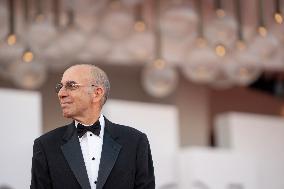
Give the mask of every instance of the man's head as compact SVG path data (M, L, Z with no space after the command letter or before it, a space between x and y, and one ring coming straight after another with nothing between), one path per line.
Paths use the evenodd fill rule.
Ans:
M96 115L100 113L102 107L106 101L108 97L110 88L110 84L107 76L104 71L97 67L93 65L87 64L79 64L81 65L76 65L69 68L63 74L61 82L57 85L57 89L58 95L62 109L64 117L71 118L78 120L82 119Z

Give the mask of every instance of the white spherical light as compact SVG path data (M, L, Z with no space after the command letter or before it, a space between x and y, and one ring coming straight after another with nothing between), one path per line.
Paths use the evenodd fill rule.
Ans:
M178 74L175 68L163 62L158 62L163 60L158 60L158 61L146 65L143 70L142 73L142 84L147 93L154 97L161 98L165 97L169 95L173 92L177 85L178 81Z
M64 68L70 64L71 64L74 59L79 52L84 47L86 40L85 36L79 30L74 28L69 28L71 29L66 30L66 32L61 34L57 36L56 40L45 49L43 53L44 58L51 68L57 70L55 69L60 69Z
M155 41L153 33L149 32L135 32L134 34L129 37L127 41L126 40L127 45L126 47L130 57L137 61L149 61L153 58L154 54L153 54L155 46L154 41Z
M219 64L220 59L217 56L212 49L208 47L203 47L205 48L197 48L192 50L188 55L186 60L181 66L182 73L186 76L185 77L191 81L198 83L202 83L206 84L207 83L211 83L216 77L220 69Z
M57 33L57 31L55 27L51 23L46 20L42 21L38 21L31 24L26 33L26 37L29 43L33 48L38 49L42 49L46 48L49 44L51 44L56 37Z
M190 7L182 6L175 6L165 11L161 16L161 30L163 35L170 37L179 38L184 37L188 37L190 36L192 40L196 37L197 25L198 18L197 17L196 13Z
M133 29L134 23L134 19L132 15L126 11L121 9L111 9L111 10L107 12L104 16L102 20L101 26L101 30L103 34L107 37L111 39L118 40L122 39L128 36L129 34Z
M112 47L111 51L106 58L107 61L110 62L118 64L128 64L132 62L127 51L127 48L125 43L112 43Z
M46 68L44 64L35 62L30 63L26 63L20 62L22 63L14 63L10 68L10 72L12 79L12 80L18 87L26 89L36 89L40 87L45 82L47 74L47 72Z
M207 25L206 26L205 31L205 35L206 37L212 45L215 45L222 44L228 47L232 47L234 44L237 38L237 25L236 21L232 17L226 16L224 17L218 18L214 20Z
M78 55L78 59L84 61L99 60L105 59L107 56L111 51L111 41L99 34L95 34L88 39L87 43L83 49L82 47L82 49Z
M226 73L228 77L235 81L235 83L241 86L246 86L252 83L253 82L260 76L262 69L261 65L258 58L253 54L251 54L247 52L242 52L235 54L233 58L232 56L231 62L228 63L225 68Z
M18 42L15 44L11 46L9 45L4 41L2 41L2 43L0 45L0 59L2 63L5 63L10 64L14 61L20 58L24 50L24 49L23 45Z
M178 40L174 38L164 38L162 44L162 54L164 58L167 62L171 62L173 64L178 65L182 64L185 60L187 54L190 52L191 48L191 41L190 37L185 37Z
M268 60L274 56L276 51L274 50L278 48L279 42L275 36L274 36L270 33L269 33L265 36L257 35L253 38L251 42L249 42L248 49L249 52L259 57L261 62L265 64Z

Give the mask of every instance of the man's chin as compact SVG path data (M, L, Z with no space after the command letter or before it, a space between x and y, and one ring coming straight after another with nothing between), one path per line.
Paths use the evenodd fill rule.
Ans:
M71 114L67 112L63 112L62 115L63 113L63 117L68 118L72 118L72 115Z

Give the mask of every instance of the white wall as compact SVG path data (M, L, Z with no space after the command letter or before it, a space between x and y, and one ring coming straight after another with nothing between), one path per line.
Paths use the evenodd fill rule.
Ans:
M267 116L254 114L240 113L227 113L219 116L216 121L217 141L219 147L226 148L240 154L254 156L257 164L258 174L258 181L260 184L260 189L284 189L284 183L283 177L284 173L284 125L284 119L276 116Z
M239 154L234 153L233 151L216 149L204 148L198 147L200 148L186 148L182 149L179 155L179 159L178 163L179 167L179 176L177 177L179 181L179 189L259 189L257 184L256 175L256 167L253 158Z
M1 125L0 140L1 138L0 149L1 156L0 165L0 186L9 186L10 188L17 189L29 188L30 182L31 172L32 152L33 140L40 135L42 128L41 95L37 92L32 92L16 90L8 90L0 89L0 102L1 106L0 110L1 120Z

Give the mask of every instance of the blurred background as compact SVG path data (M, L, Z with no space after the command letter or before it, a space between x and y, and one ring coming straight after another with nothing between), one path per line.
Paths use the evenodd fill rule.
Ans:
M0 0L0 74L1 118L4 131L0 135L1 150L0 187L28 188L32 141L41 134L70 122L62 117L54 87L67 67L80 63L89 63L97 65L106 71L111 83L110 101L106 105L104 113L114 121L130 125L146 132L153 146L153 156L156 169L157 188L204 189L210 188L251 189L261 188L284 189L284 181L280 178L284 173L284 155L282 151L284 135L284 27L283 18L284 0L118 0ZM9 162L17 160L18 146L22 146L22 154L26 153L21 162L26 162L23 173L16 171L9 171ZM22 130L12 138L6 133L12 130L19 131L19 125ZM20 181L10 175L27 175ZM167 150L160 147L169 146Z

